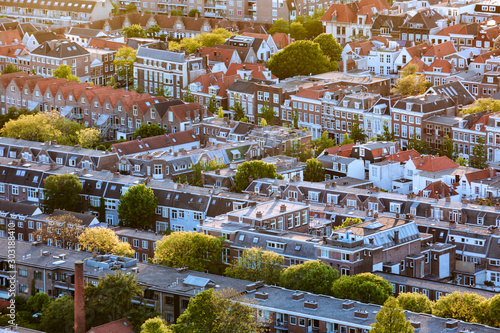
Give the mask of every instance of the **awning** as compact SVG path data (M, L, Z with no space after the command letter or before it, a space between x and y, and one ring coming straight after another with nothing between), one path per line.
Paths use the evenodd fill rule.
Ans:
M40 102L32 101L28 101L27 109L31 111L37 109L38 109L38 108L40 104Z
M106 124L110 117L110 115L108 114L104 114L100 115L96 123L96 126L101 126L105 124Z
M68 105L63 107L60 113L61 116L66 117L67 117L76 106L74 105Z

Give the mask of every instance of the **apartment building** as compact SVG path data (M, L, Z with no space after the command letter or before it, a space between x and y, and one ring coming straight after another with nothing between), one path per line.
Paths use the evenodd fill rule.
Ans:
M133 75L137 85L143 87L146 92L154 93L159 89L164 89L173 97L178 98L182 98L182 89L194 81L200 76L206 72L207 63L203 58L192 55L186 55L181 52L177 52L169 51L165 43L162 42L140 45L136 55L137 59L134 67L134 71Z
M131 247L135 252L134 257L139 262L147 263L154 258L154 254L156 249L156 242L160 241L165 235L161 233L146 232L141 230L120 227L112 230L118 236L119 240L123 242L129 243Z

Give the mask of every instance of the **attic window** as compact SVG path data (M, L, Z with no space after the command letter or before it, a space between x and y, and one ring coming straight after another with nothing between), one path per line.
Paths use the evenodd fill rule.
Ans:
M239 237L239 241L244 241L245 235L240 235Z
M487 77L487 82L489 83L493 83L494 82L494 78L492 77Z
M253 239L253 243L258 243L259 239L258 237L254 237Z

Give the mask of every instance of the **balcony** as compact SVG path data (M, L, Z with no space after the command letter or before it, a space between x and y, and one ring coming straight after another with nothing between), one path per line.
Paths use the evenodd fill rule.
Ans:
M255 4L253 5L252 6L248 8L249 12L255 12L257 9L257 5Z
M283 330L288 330L288 323L285 321L281 321L277 320L274 325L275 330L276 329Z

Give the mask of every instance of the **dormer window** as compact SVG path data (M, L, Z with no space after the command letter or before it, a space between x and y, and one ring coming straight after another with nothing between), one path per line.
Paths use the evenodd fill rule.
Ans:
M439 72L440 74L441 70L441 67L434 67L433 72Z
M487 77L487 82L489 83L493 83L494 82L494 78L492 77Z
M209 87L209 94L212 95L217 95L219 91L219 87L217 86L213 86Z
M355 105L355 109L360 109L361 102L360 104L360 102L356 102L354 103Z
M407 111L411 111L412 109L413 103L406 103L406 109Z
M348 107L348 103L350 102L346 101L343 101L343 107Z
M475 129L477 131L481 130L481 126L483 125L480 124L476 124Z

